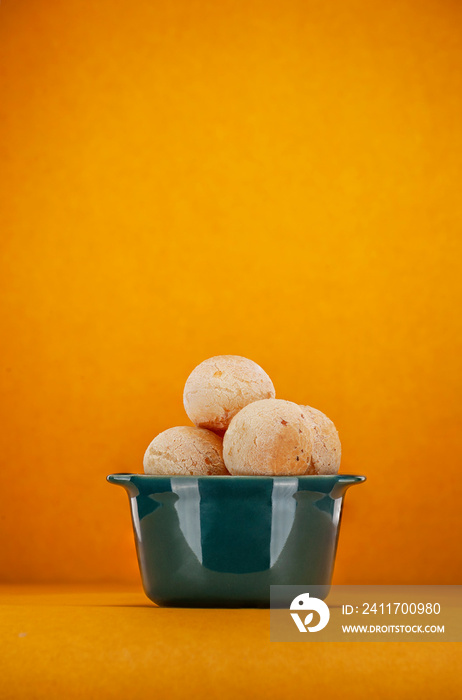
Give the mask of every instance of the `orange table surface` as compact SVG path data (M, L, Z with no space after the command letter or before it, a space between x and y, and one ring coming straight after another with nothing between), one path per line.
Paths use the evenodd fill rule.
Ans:
M181 609L155 607L139 589L3 586L0 590L0 699L15 698L128 698L220 698L275 698L320 697L332 700L348 698L461 698L459 663L461 645L452 643L325 643L313 644L271 643L269 637L269 610Z

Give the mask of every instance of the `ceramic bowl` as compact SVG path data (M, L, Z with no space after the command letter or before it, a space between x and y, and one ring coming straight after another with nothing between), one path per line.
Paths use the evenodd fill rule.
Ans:
M158 605L167 606L230 607L269 607L271 585L304 585L320 587L318 595L326 597L330 585L337 546L344 496L348 488L365 480L363 476L348 475L283 477L241 476L166 477L125 473L107 476L109 483L121 485L128 493L138 559L143 586L147 596Z

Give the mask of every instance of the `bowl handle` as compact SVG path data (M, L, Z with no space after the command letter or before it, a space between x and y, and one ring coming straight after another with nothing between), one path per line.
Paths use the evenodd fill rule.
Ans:
M118 485L124 488L130 496L136 496L139 494L139 490L136 485L132 481L133 474L123 473L114 473L116 474L111 474L106 477L107 481L112 484Z

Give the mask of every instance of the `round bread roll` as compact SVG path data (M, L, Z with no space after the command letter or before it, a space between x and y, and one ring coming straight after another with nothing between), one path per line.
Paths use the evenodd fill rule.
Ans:
M201 428L186 426L181 426L168 429L156 436L150 444L145 453L143 463L145 474L170 476L185 475L208 475L227 474L222 454L222 439L214 433Z
M226 467L232 475L267 475L271 476L288 475L301 475L307 472L311 461L312 439L309 421L300 406L289 401L274 399L267 399L254 402L243 408L232 420L225 434L223 444L223 455Z
M339 470L341 458L341 445L337 430L334 424L325 414L318 410L309 406L300 406L310 423L313 437L313 441L311 461L307 474L337 474Z
M275 397L275 392L273 384L270 378L258 364L244 357L232 355L214 356L204 361L193 370L186 381L183 398L185 410L188 416L196 426L211 430L220 435L224 434L232 418L242 409L249 404L256 401Z

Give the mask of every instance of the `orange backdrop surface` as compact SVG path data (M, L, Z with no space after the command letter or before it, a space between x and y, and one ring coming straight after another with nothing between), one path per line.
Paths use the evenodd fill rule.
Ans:
M343 443L342 472L365 473L369 481L347 495L335 576L336 583L461 583L461 477L461 347L462 5L450 0L333 1L261 0L139 0L134 4L118 0L3 0L0 7L0 94L2 297L1 428L2 496L0 512L0 579L8 582L137 581L138 574L126 495L105 483L107 472L142 470L143 452L156 433L170 426L189 423L182 406L183 383L195 364L214 354L242 354L260 363L272 377L279 397L316 406L336 421Z

